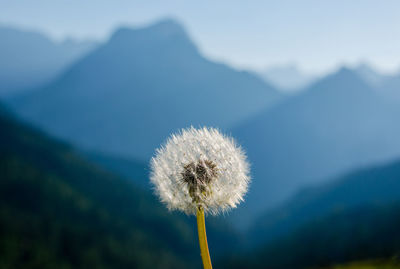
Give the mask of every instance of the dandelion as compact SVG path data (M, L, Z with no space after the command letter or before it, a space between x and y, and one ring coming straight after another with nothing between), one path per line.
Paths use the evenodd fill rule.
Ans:
M232 138L222 135L217 129L209 128L196 129L192 127L171 136L163 146L156 151L156 156L151 159L151 181L160 200L171 210L179 210L189 214L197 215L197 221L200 247L204 268L212 268L208 250L205 228L204 213L215 215L235 207L243 200L243 196L247 192L249 180L249 167L244 153Z

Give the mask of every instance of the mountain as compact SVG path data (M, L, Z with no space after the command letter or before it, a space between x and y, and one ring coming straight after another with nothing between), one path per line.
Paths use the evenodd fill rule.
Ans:
M392 75L388 76L387 75L380 85L378 85L378 89L381 94L390 101L395 102L398 106L400 103L400 73Z
M379 265L386 261L397 264L397 269L399 264L398 255L400 248L400 234L397 227L400 223L400 160L386 164L378 165L357 170L337 178L330 182L307 188L300 192L282 205L269 211L256 221L246 237L250 245L240 252L228 256L221 262L225 267L236 268L332 268L332 265L363 260L368 261L376 261L377 266L372 268L387 268Z
M227 258L221 263L227 268L272 268L276 269L319 268L344 268L339 266L333 267L333 265L359 261L369 261L370 266L355 266L347 268L399 268L400 262L398 255L400 248L400 235L398 227L400 223L400 203L383 206L366 206L355 209L333 213L326 217L316 220L305 225L286 237L268 244L247 254L240 254Z
M252 243L256 242L265 244L281 237L289 234L305 224L336 213L354 210L359 207L372 206L381 206L400 202L400 160L392 163L360 169L342 176L327 183L310 188L305 189L279 207L270 210L256 221L251 230L249 238Z
M398 106L393 106L386 101L351 70L344 68L337 72L317 82L301 94L287 100L267 111L246 121L232 130L233 134L244 147L252 164L254 179L246 202L239 214L255 214L288 198L294 191L303 186L328 180L337 175L361 166L397 158L400 154L400 127L397 123L400 113Z
M55 42L51 40L46 36L38 32L21 30L13 27L0 26L0 96L10 96L40 86L45 83L47 83L58 75L69 65L83 55L91 50L96 46L96 42L86 41L79 42L72 40L66 40L62 42Z
M52 83L35 92L16 99L12 101L14 108L26 119L55 135L86 149L120 155L141 160L147 160L170 133L184 127L206 125L219 127L224 129L276 102L281 96L276 90L251 73L232 69L225 65L212 62L204 58L190 39L181 25L171 20L165 20L143 28L137 29L121 28L115 32L107 43L101 46L69 68L65 73Z
M105 154L94 152L83 153L89 160L108 170L114 174L125 178L131 180L134 184L143 188L144 189L150 190L151 186L149 179L149 164L142 161L134 160L117 156L113 156Z
M10 114L8 107L7 107L4 105L0 103L0 116L6 116Z
M271 67L264 71L259 74L263 77L266 81L271 83L278 88L286 92L296 92L307 87L316 79L315 76L303 73L296 65L290 64L288 65Z
M376 87L381 85L387 76L383 74L378 71L369 64L367 63L362 63L360 64L354 68L354 72L355 72L362 78L372 87Z
M354 69L370 86L377 90L377 91L382 97L386 98L389 102L393 102L399 104L400 100L400 73L398 72L390 74L384 74L371 67L369 64L363 63Z
M148 192L88 161L69 145L51 138L41 132L18 122L12 116L0 114L0 251L0 267L5 269L12 268L187 268L200 267L200 259L194 218L188 218L180 214L171 214ZM237 244L235 233L221 221L210 219L207 224L210 246L214 254L226 251L227 247Z

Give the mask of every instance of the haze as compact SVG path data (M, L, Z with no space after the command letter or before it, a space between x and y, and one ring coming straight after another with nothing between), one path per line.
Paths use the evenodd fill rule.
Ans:
M174 0L170 1L152 0L148 1L106 0L88 0L84 1L72 0L44 0L32 1L28 0L10 1L0 0L0 24L12 25L28 29L39 30L49 34L56 39L63 39L69 37L84 39L106 39L112 30L121 25L142 26L163 17L172 17L182 22L206 56L223 61L239 68L258 69L291 63L297 64L304 70L314 73L326 72L344 64L353 65L359 62L369 62L385 72L394 72L399 69L400 49L400 1L347 1L343 0L331 1L308 0L304 1L267 1L255 0L250 2L226 0L216 1L190 1Z

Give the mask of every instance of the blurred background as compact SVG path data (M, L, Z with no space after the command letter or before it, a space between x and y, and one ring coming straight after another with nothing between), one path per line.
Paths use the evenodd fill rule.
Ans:
M214 126L236 138L246 151L252 168L252 183L245 201L237 209L217 217L206 217L210 249L215 268L400 268L400 1L362 1L260 1L184 1L68 0L10 1L0 0L0 268L114 268L201 268L194 217L169 211L154 197L148 178L150 158L169 134L185 127Z

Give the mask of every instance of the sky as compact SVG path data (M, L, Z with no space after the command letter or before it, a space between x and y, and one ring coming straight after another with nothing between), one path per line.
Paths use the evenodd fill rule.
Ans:
M48 34L54 39L60 40L67 38L106 40L114 29L122 25L137 27L151 23L164 18L173 18L179 20L185 27L192 38L206 56L212 59L225 62L239 68L261 70L268 67L279 65L296 64L306 72L313 73L327 72L342 65L355 65L360 62L367 62L385 72L393 72L400 69L400 0L276 0L204 0L200 1L180 0L65 0L0 0L0 25L16 26L28 29L39 30Z

